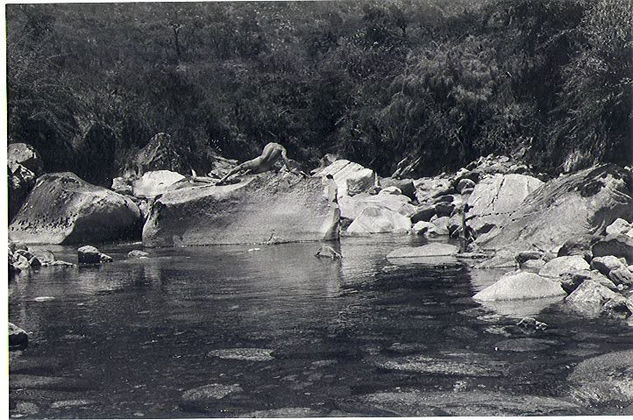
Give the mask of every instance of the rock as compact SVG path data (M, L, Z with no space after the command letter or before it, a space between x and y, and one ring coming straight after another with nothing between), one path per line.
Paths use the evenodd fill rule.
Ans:
M469 189L473 191L476 185L476 184L473 180L466 178L462 178L457 184L457 185L456 189L458 193L463 194L464 194L464 190Z
M573 370L568 379L572 386L571 396L576 400L587 405L608 406L626 406L633 403L633 350L625 350L605 354L582 361Z
M401 195L402 193L402 191L398 188L394 186L389 186L391 187L386 187L380 190L379 194L384 194Z
M562 274L558 280L560 281L563 288L567 293L572 293L584 280L592 280L613 291L617 291L616 285L610 280L596 270L588 271L590 270L580 270L578 271L573 271Z
M515 261L520 265L530 260L539 260L543 258L544 254L542 251L529 250L527 251L522 251L516 254L515 257Z
M271 172L244 178L240 183L223 186L206 185L188 187L165 193L153 203L143 230L143 243L144 247L226 244L251 244L330 240L338 238L339 208L331 205L324 193L321 178L304 178L292 175L282 177Z
M620 295L600 284L592 280L585 280L565 299L566 303L574 310L588 317L598 317L602 312L603 307L606 302L611 299L616 298Z
M434 205L428 205L426 206L417 207L414 214L410 217L413 224L421 221L429 222L432 217L436 214Z
M97 248L93 246L88 245L81 247L77 250L78 260L78 264L98 264L108 262L112 262L112 258L109 256L100 252Z
M133 191L132 183L134 179L123 177L115 177L112 182L111 189L119 194L126 195L132 195Z
M393 392L379 392L357 396L355 401L338 402L349 409L361 412L365 416L389 416L410 417L467 416L486 417L491 416L559 415L582 414L581 408L577 405L561 399L527 394L513 395L506 392L495 392L478 390L466 391L429 391L399 389Z
M416 189L415 195L419 203L423 204L430 203L434 197L441 195L450 194L454 192L450 179L446 178L440 176L429 178L422 178L414 181L414 185Z
M20 165L33 173L37 177L43 173L43 163L39 154L32 146L24 143L12 143L7 146L7 161L10 168Z
M20 272L21 271L28 271L30 267L30 264L28 259L24 256L16 253L13 257L13 261L12 266Z
M388 259L407 258L435 257L450 256L455 256L459 249L455 245L440 243L432 243L415 247L406 247L398 248L390 252L387 256Z
M631 315L631 311L627 304L627 299L623 296L619 295L606 301L602 308L601 313L606 316L616 319L626 319Z
M468 224L476 233L481 234L490 231L492 227L505 225L507 220L515 211L519 210L524 199L544 183L538 179L527 175L512 174L506 175L496 174L489 178L485 178L477 184L468 199L468 205L467 220Z
M611 279L615 285L623 285L629 287L633 285L633 274L627 267L623 266L618 268L612 269L608 274L609 279Z
M524 262L525 263L519 265L519 267L527 271L537 273L545 266L546 262L542 259L536 259L538 260L531 259L533 260L528 260Z
M76 399L72 400L66 400L56 401L51 404L51 409L64 409L80 407L85 407L85 406L97 404L97 401L85 399Z
M412 226L412 231L417 235L422 235L428 232L429 233L436 234L436 229L434 224L429 222L423 221L419 221Z
M623 235L610 235L593 244L591 249L593 257L613 256L625 258L628 264L633 263L633 238Z
M534 331L545 330L549 327L547 324L539 321L534 318L530 317L523 317L517 324L521 329L528 331Z
M559 282L550 280L533 273L519 272L506 273L500 280L477 293L472 299L483 301L511 300L524 299L537 299L551 297L564 297L566 294Z
M332 175L338 189L338 199L346 195L352 196L359 193L366 192L375 185L375 174L372 170L365 168L361 165L344 159L339 159L330 165L316 172L314 176L323 178L327 175Z
M163 133L158 133L153 136L145 147L139 151L134 160L132 166L128 172L132 172L139 176L149 171L167 170L179 173L188 173L193 166L191 152L184 146L184 142L175 141L169 134Z
M341 217L354 220L368 207L376 207L385 208L410 218L416 212L416 208L410 203L410 199L404 195L396 194L384 194L372 195L365 193L361 193L352 197L346 196L342 197L337 201L341 210Z
M319 249L315 255L315 256L320 257L335 259L341 259L342 255L331 247L331 246L326 245L322 245Z
M507 220L500 228L476 241L479 246L496 250L512 248L518 250L536 248L548 251L557 250L559 245L570 239L579 237L589 232L594 232L611 223L616 219L633 213L633 200L630 195L633 188L629 173L613 165L602 165L577 172L570 175L563 175L542 185L538 190L532 192L521 204L520 208L515 211L511 220ZM616 255L611 252L602 255Z
M408 197L412 200L416 198L415 195L415 191L416 191L414 183L412 179L405 179L385 178L381 178L379 182L380 186L384 188L392 187L396 187L400 190L402 194Z
M411 228L411 221L408 217L384 207L366 207L347 229L347 233L355 235L361 235L379 233L407 233Z
M36 175L22 165L16 164L13 168L9 167L8 172L9 202L9 220L12 220L13 218L19 211L29 193L32 189L36 181Z
M150 254L146 252L141 250L131 250L133 251L129 251L127 255L129 259L130 258L147 258L149 255Z
M626 266L626 261L611 255L607 256L601 257L596 257L591 260L591 268L597 270L604 275L608 275L611 270L618 269Z
M518 352L531 352L549 350L553 344L558 344L554 341L550 340L526 337L526 338L507 339L495 344L495 351Z
M445 217L439 217L431 221L431 222L435 227L435 233L438 235L448 235L450 234L449 225L451 221L449 217L443 216Z
M42 266L47 266L52 265L55 261L55 256L51 251L45 250L40 250L38 251L33 251L33 255L38 259Z
M185 410L201 411L203 412L211 410L215 408L220 400L232 394L243 392L242 388L237 384L230 385L218 384L216 383L202 386L197 388L191 389L183 393L181 404Z
M139 231L140 212L137 206L128 198L101 187L90 185L70 172L46 174L39 178L33 190L20 211L15 217L9 227L9 233L12 239L24 243L61 244L71 244L85 242L115 240L134 237Z
M233 348L231 349L223 349L210 351L208 354L209 357L217 357L221 359L229 360L252 361L260 362L273 360L274 358L272 355L273 350L262 348Z
M435 214L439 217L450 217L453 212L455 208L455 205L451 203L444 202L440 202L435 205Z
M142 177L133 182L133 195L140 198L148 198L152 199L159 195L164 193L169 190L172 185L185 179L185 176L178 173L166 170L159 170L157 171L153 171L145 172Z
M287 407L283 408L266 410L259 410L247 413L239 417L250 418L295 418L318 417L326 417L324 413L315 409L299 407Z
M580 270L590 270L590 265L580 256L574 255L572 256L558 257L547 262L539 272L539 276L557 278L562 274L568 272Z
M631 236L627 234L633 229L633 225L632 225L622 218L618 218L604 230L607 235L624 235Z
M27 347L29 339L28 338L28 334L24 330L9 322L8 324L9 336L9 346L11 350L19 349L23 349Z

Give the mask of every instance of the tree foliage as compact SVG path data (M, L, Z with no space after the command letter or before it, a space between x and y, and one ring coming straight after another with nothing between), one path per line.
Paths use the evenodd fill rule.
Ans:
M457 167L485 153L520 153L541 169L553 171L603 161L628 162L631 158L631 95L632 87L631 0L452 0L396 0L355 2L167 3L7 5L8 116L10 141L31 142L43 156L47 170L73 170L95 182L107 183L156 132L167 132L193 152L193 168L207 170L209 152L218 152L232 158L249 159L268 141L284 142L293 158L314 165L325 152L336 152L378 170L383 176L392 172L401 160L419 161L418 176Z

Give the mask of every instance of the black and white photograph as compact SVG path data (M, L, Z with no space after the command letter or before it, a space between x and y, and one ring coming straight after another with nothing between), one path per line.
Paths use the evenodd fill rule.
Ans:
M6 145L7 184L4 190L7 236L5 415L13 419L268 418L587 416L633 416L633 0L341 0L337 1L3 2L3 115L1 135Z

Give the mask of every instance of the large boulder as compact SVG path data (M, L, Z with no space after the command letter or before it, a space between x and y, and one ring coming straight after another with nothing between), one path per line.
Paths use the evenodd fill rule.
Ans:
M557 278L562 274L569 272L580 270L587 270L591 267L584 258L577 255L571 256L557 257L547 262L539 272L539 276Z
M376 175L373 170L364 167L360 164L343 159L338 159L330 165L316 172L314 176L323 178L331 174L338 188L337 196L340 198L346 195L352 196L360 193L369 191L376 184Z
M211 185L189 186L165 193L154 202L150 209L150 213L143 229L143 245L147 247L253 243L274 243L336 239L338 235L339 208L327 201L321 178L303 178L289 174L283 177L269 172L261 175L245 177L237 184L218 186Z
M621 218L617 218L613 223L606 227L605 232L608 235L616 235L621 234L626 235L633 238L633 226L625 220Z
M407 217L413 216L416 212L416 208L410 202L409 198L400 194L383 194L371 195L366 193L363 193L352 196L343 196L338 199L338 203L341 209L341 217L353 220L357 218L367 207L375 207L384 208L400 214Z
M98 264L108 262L112 262L112 258L109 256L100 252L96 247L90 245L86 245L81 247L77 249L78 264Z
M477 293L473 298L482 301L488 301L530 299L537 299L555 297L563 298L566 294L559 282L545 278L533 273L523 272L520 271L508 273L501 277L500 280Z
M421 178L414 181L414 185L416 189L415 195L419 203L424 204L431 203L435 197L442 195L454 193L454 189L449 178L440 175L436 177L431 177Z
M384 207L366 207L345 231L350 234L361 235L379 233L408 233L412 226L410 218Z
M468 207L467 218L468 224L476 233L486 233L494 227L504 225L509 217L520 208L523 201L527 196L541 186L543 182L536 178L527 175L515 174L504 175L496 174L480 181L475 187L468 200Z
M568 240L589 233L597 233L616 219L633 213L633 201L631 194L633 183L628 172L614 165L605 165L587 169L571 175L563 175L546 183L527 197L509 220L497 230L477 239L477 244L484 248L499 249L506 249L510 247L517 250L537 248L543 250L556 252L559 246Z
M128 198L104 188L89 184L70 172L44 174L38 179L33 190L9 227L9 236L15 241L23 243L66 244L107 241L133 237L138 234L141 217L138 207Z
M134 196L142 198L153 198L169 190L172 185L186 178L184 176L178 173L166 170L160 170L156 171L150 171L143 174L144 175L132 183L132 191Z
M591 249L593 257L614 256L624 258L629 264L633 264L633 238L622 234L618 235L609 235L593 244Z
M382 188L396 187L406 196L412 199L415 199L415 193L416 189L414 183L412 179L398 179L388 177L390 178L381 178L379 182Z
M597 270L602 274L607 275L613 270L623 268L627 268L625 260L616 257L611 255L601 257L596 257L592 259L591 264L591 268Z

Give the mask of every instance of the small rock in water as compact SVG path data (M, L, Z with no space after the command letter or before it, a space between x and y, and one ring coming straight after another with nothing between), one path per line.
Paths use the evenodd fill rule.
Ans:
M35 297L34 300L36 302L46 302L55 300L55 298L50 296L42 296L38 297Z
M133 250L127 253L129 258L147 258L149 255L150 254L146 252L141 250Z
M520 338L516 339L510 339L499 342L495 344L495 351L520 352L524 352L543 351L549 349L552 345L557 344L557 342L550 340L531 338Z
M539 321L534 318L530 317L523 317L517 324L517 326L521 327L522 329L530 331L534 330L538 331L539 330L543 330L547 329L548 325L545 323Z
M243 390L238 384L228 385L215 383L191 389L183 393L181 406L182 405L184 409L199 411L206 411L213 407L219 400L228 396L234 393L242 392Z
M77 249L78 261L79 264L98 264L106 262L111 262L113 261L111 257L107 255L102 253L94 246L87 245L81 247Z
M24 349L28 344L28 334L22 329L11 323L8 323L9 341L9 345L10 349Z
M335 259L341 259L342 255L331 247L331 246L324 245L319 248L315 255L317 257L321 257Z
M68 400L56 401L51 404L51 408L56 409L68 408L81 407L94 404L97 402L93 400L81 399L77 399L75 400Z
M209 357L217 357L221 359L231 360L254 361L267 361L275 359L271 354L274 350L259 348L234 348L232 349L223 349L211 351L208 354Z
M251 248L246 251L248 252L252 252L259 251L262 249L260 248Z

